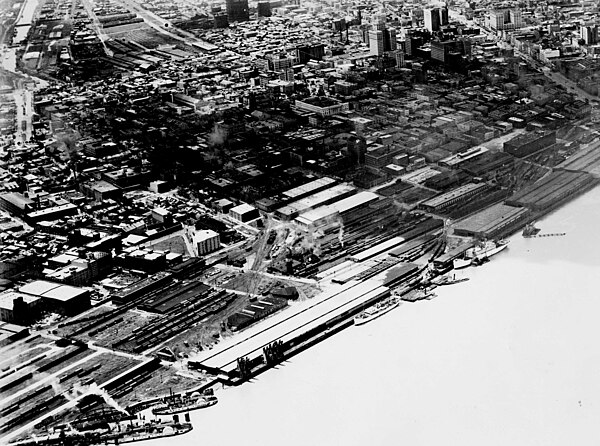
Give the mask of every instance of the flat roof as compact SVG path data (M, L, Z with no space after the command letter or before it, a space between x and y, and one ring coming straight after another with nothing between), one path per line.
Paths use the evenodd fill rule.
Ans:
M14 306L14 300L22 296L24 302L28 304L42 299L38 296L34 296L26 294L11 290L6 292L0 293L0 309L13 310Z
M33 204L33 201L19 193L13 192L8 192L0 195L0 197L22 209L29 205Z
M396 236L386 241L376 245L370 248L360 252L352 256L352 260L359 262L379 254L396 247L403 243L406 240L402 237Z
M368 191L364 191L357 194L339 201L330 205L332 208L342 214L356 207L375 201L379 199L379 195Z
M350 309L373 299L378 296L388 292L389 288L382 286L376 281L368 280L363 282L351 281L338 287L333 291L326 292L305 303L309 305L296 305L292 308L276 315L263 322L244 330L239 336L235 336L221 343L204 357L198 360L203 366L224 371L234 370L237 366L237 359L246 356L256 356L262 353L262 348L276 340L285 340L296 337Z
M306 195L315 190L335 183L337 181L329 177L324 177L309 182L283 192L282 195L286 197L291 199L295 198L299 196Z
M455 229L459 230L468 231L475 233L485 233L493 230L505 222L510 221L527 213L529 211L524 208L511 206L499 203L466 218L460 221L455 224Z
M304 211L312 209L331 201L342 195L354 193L357 189L355 187L347 184L340 184L292 202L277 210L280 214L289 215L296 213L300 213Z
M484 183L468 183L450 191L431 198L421 203L426 206L432 206L434 207L444 203L445 202L461 196L472 191L488 186Z
M36 296L63 301L67 301L79 296L87 293L88 291L84 289L68 285L46 281L38 280L29 283L19 288L19 292Z
M230 209L229 213L230 212L236 213L241 215L256 210L256 208L248 204L244 203Z

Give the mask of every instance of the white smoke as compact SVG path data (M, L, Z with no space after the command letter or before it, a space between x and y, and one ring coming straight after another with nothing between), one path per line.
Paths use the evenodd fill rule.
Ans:
M128 413L124 408L120 406L118 402L112 398L108 392L104 389L99 387L94 381L92 384L86 385L79 383L74 384L72 388L73 393L77 394L80 396L85 394L90 395L97 395L103 398L106 404L112 407L118 411L124 413Z
M222 145L227 139L227 132L223 129L217 124L215 124L212 131L211 132L208 136L208 140L209 144L214 145Z
M344 243L343 239L344 235L344 227L342 222L340 220L340 225L338 235L338 239L340 244L342 248L344 247Z

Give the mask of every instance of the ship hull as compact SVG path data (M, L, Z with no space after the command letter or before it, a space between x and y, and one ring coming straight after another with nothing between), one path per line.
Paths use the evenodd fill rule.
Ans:
M400 301L395 301L395 302L377 311L372 314L365 317L358 317L358 316L354 318L354 325L363 325L385 314L395 308L399 305Z
M212 406L216 404L218 400L216 399L205 400L195 403L185 404L187 405L165 407L161 407L153 409L152 412L155 415L171 415L183 413Z

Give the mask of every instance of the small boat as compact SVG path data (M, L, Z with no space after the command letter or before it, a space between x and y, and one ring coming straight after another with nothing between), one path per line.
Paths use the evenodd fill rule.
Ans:
M468 267L472 265L472 259L470 258L458 258L453 260L453 268L456 269L462 269Z
M523 230L522 234L525 238L532 237L536 235L540 232L540 229L535 227L533 223L528 223Z
M396 298L391 298L383 301L373 306L368 308L354 317L354 325L361 325L365 324L390 311L398 306L400 302L400 300Z
M401 300L409 302L416 302L422 300L430 300L438 296L435 293L431 292L424 291L420 291L415 293L410 293L401 297Z
M452 278L448 276L442 276L433 280L432 283L442 286L446 285L450 285L463 282L468 280L470 279L465 277L456 279L456 275L455 274Z

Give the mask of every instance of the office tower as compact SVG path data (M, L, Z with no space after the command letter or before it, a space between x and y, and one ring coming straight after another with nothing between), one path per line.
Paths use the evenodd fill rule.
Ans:
M296 47L296 56L298 63L303 64L307 63L310 60L320 60L324 58L325 52L325 44L309 44L307 45L301 45Z
M445 26L449 24L449 18L448 9L445 7L440 9L440 21L442 26Z
M498 30L513 29L517 29L522 27L522 18L521 11L517 9L501 9L499 10L494 10L490 12L487 18L488 26L493 29Z
M372 29L368 31L368 37L370 52L371 55L379 57L383 55L385 52L394 51L397 49L396 29L387 29L383 23L379 22L374 24Z
M394 53L397 68L402 68L406 66L405 59L405 54L404 52L400 50L396 50Z
M385 50L385 46L384 31L378 30L369 30L369 40L370 54L376 56L382 56Z
M586 45L592 45L598 43L598 26L582 26L580 32L581 39L583 39Z
M258 2L257 9L258 17L271 17L272 14L271 9L271 3L268 1L260 1L262 2Z
M228 17L227 13L223 12L219 12L215 14L214 15L214 27L217 28L227 28L229 25Z
M242 21L249 21L249 13L248 0L226 0L226 6L227 14L229 22Z
M384 45L385 51L394 51L397 49L397 45L396 30L394 29L388 29L384 31Z
M424 9L424 22L425 28L431 32L439 31L440 27L440 11L437 7L432 9Z

